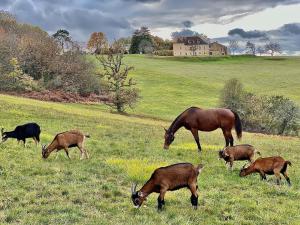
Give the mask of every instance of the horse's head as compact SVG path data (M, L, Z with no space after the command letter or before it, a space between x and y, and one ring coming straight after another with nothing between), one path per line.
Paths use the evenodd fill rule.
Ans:
M165 132L165 136L164 136L165 138L164 149L168 149L170 144L174 141L175 138L174 133L164 128Z

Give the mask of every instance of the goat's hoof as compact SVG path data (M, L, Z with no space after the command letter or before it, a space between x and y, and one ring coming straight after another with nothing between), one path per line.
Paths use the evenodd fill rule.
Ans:
M196 210L197 210L198 206L193 206L193 209Z

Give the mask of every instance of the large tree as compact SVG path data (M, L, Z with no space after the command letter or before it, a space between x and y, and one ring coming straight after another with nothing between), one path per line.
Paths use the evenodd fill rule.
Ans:
M58 42L63 52L64 52L65 48L69 47L68 46L68 44L72 44L72 40L70 34L67 30L63 29L59 29L56 33L53 34L53 38Z
M148 51L153 51L153 41L150 31L147 27L141 27L141 28L135 31L132 37L131 41L131 45L129 51L131 54L148 53L150 52Z
M247 41L246 46L246 48L247 54L256 55L256 45L253 43L249 41Z
M230 40L229 42L229 46L230 52L234 55L239 48L239 44L237 40Z
M91 35L87 45L89 49L93 49L96 54L100 54L107 48L108 42L106 36L103 32L93 32Z
M274 56L275 53L281 53L281 47L279 43L270 41L270 42L265 45L265 48L266 52L269 52L271 56Z

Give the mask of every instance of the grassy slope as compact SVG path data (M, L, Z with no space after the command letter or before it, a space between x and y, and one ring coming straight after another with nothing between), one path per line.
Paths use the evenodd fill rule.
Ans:
M162 151L163 138L162 125L167 126L166 122L123 116L109 113L96 107L76 104L65 104L49 103L8 96L0 95L0 125L10 130L17 124L32 121L38 122L42 128L42 143L50 142L56 133L73 128L77 128L92 135L91 139L87 140L86 146L91 156L90 160L80 161L78 149L71 149L71 162L67 159L63 152L59 152L56 160L54 153L48 160L42 160L40 147L36 148L32 141L25 149L13 140L9 140L0 146L0 223L45 224L209 224L299 224L300 194L299 139L253 134L244 134L243 143L252 143L265 155L280 155L293 162L293 166L288 169L293 186L289 188L286 184L279 187L275 185L273 177L269 177L268 182L262 182L256 174L243 179L238 177L239 168L244 164L236 162L234 172L227 171L223 162L217 160L216 150L224 144L220 132L201 133L204 151L200 159L190 134L183 130L179 132L174 143L169 151ZM183 161L205 164L205 168L198 181L200 192L200 205L197 211L192 210L189 199L191 194L185 189L175 192L168 192L166 196L166 210L161 213L156 212L156 194L151 195L144 207L139 210L133 209L129 193L131 182L135 181L139 182L139 186L148 179L155 167ZM137 110L143 110L145 103ZM159 113L169 112L167 108ZM193 98L187 98L188 103Z
M137 55L126 57L127 64L135 66L134 74L142 92L141 94L143 98L133 113L150 115L156 117L168 119L172 119L180 112L192 105L204 107L216 107L218 104L218 98L225 81L231 78L239 78L242 82L247 90L259 94L273 94L284 95L296 101L300 106L300 58L274 58L275 60L263 57L238 57L226 59L222 58L212 58L204 60L197 58L173 58L168 57L162 58L151 58Z

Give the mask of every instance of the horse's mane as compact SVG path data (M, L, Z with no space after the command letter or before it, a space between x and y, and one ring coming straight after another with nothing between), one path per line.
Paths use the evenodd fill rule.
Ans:
M195 108L199 108L197 107L191 107L187 109L177 116L170 126L168 130L168 134L169 133L171 129L174 125L179 119L182 115L184 113L189 110Z

